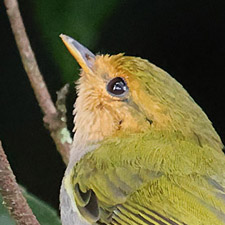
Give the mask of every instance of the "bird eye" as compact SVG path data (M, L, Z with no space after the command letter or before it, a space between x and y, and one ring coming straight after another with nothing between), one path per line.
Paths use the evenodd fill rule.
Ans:
M128 89L127 85L126 84L126 83L123 78L119 77L115 77L117 78L114 78L108 82L107 86L107 90L110 95L118 97L122 97L127 93Z

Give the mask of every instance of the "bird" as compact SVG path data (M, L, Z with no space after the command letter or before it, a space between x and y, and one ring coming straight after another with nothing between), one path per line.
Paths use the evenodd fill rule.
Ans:
M62 225L71 225L109 224L118 225L220 225L225 224L225 160L222 141L207 116L179 82L166 72L147 60L139 57L130 56L120 53L116 55L102 54L94 54L74 39L66 35L60 34L62 41L81 67L80 76L76 83L77 97L74 107L74 133L69 162L62 183L60 194L60 206Z

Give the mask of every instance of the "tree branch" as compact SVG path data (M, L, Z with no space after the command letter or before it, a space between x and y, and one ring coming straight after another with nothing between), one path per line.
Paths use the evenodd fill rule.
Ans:
M44 114L44 121L55 143L57 148L66 164L68 163L70 145L72 142L64 117L61 117L61 114L56 108L47 89L46 85L42 76L40 72L33 52L31 48L29 40L26 33L25 29L19 9L17 0L4 0L11 26L20 54L24 68L30 81L31 85L33 89L38 102Z
M17 183L14 175L12 171L9 163L2 147L1 140L0 143L0 192L2 196L5 207L6 207L17 224L22 225L40 225L29 206L28 205L26 200L23 196L19 187Z

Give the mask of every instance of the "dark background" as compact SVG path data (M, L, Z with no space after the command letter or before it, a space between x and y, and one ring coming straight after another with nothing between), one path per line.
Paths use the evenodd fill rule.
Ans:
M71 82L71 90L68 100L68 118L70 130L72 126L72 105L75 100L75 92L71 81L77 79L78 67L57 36L62 32L72 36L95 52L116 54L123 51L128 55L140 56L147 59L167 71L181 83L206 113L224 142L225 138L225 112L224 101L225 91L224 87L225 65L225 0L171 0L121 1L117 0L107 1L91 1L85 0L63 1L41 0L36 2L21 0L19 2L24 22L40 67L54 101L56 97L56 91L67 82ZM47 131L43 126L41 113L21 63L4 7L0 7L0 137L18 182L24 186L30 191L56 208L58 208L58 198L60 185L65 167Z

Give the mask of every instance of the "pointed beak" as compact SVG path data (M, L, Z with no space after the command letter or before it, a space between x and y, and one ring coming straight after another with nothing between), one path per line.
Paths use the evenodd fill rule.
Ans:
M87 73L92 73L92 67L94 63L95 59L95 55L91 52L85 47L78 42L72 38L66 35L62 34L60 34L60 37L65 45L69 51L79 64L86 74Z

